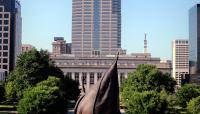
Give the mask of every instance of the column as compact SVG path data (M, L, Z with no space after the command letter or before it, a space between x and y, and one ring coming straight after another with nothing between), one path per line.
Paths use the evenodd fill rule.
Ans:
M71 76L72 74L72 79L75 80L75 73L73 71L72 73Z
M81 87L82 90L82 74L83 73L79 72L79 84Z
M86 82L87 86L87 90L89 90L90 86L90 73L87 73L87 77L86 75L87 78Z
M98 72L94 73L94 84L98 83L97 82L97 73Z
M119 88L121 86L120 79L120 73L118 73L118 78Z

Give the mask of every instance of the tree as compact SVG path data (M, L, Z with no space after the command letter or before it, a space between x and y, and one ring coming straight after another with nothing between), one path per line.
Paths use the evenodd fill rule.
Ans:
M39 83L34 87L32 87L26 90L24 93L23 97L20 101L17 109L20 114L63 114L66 112L67 106L67 101L65 97L64 96L63 91L60 86L61 80L60 78L53 77L49 77L48 79Z
M200 114L200 96L195 98L194 98L191 100L190 101L188 104L187 109L189 113L194 114Z
M15 99L12 99L18 97L16 95L16 91L14 89L14 85L13 81L10 81L6 83L5 88L6 92L5 90L5 96L7 99L7 100L11 101Z
M53 62L49 57L48 52L46 51L41 50L40 52L35 49L32 50L24 53L19 56L18 59L15 70L9 75L9 79L8 82L12 81L14 89L17 95L18 100L19 99L22 97L23 93L24 90L30 87L32 87L36 85L39 82L47 79L49 75L52 75L58 77L63 78L63 72L58 68L54 66ZM9 93L8 91L7 93Z
M128 79L124 82L121 88L122 103L123 102L124 102L128 109L128 113L133 114L139 114L137 113L144 114L153 114L157 113L162 114L166 111L167 105L167 99L168 93L173 93L174 91L174 87L176 83L173 79L169 74L165 74L160 71L154 66L152 65L142 64L137 67L136 70L128 75Z
M165 98L163 99L159 93L154 91L146 91L144 92L134 92L129 99L128 98L126 103L125 103L128 109L128 114L164 114L165 111L167 106L166 104L166 100Z
M188 102L193 98L200 96L200 86L195 85L191 84L187 84L185 85L177 91L176 95L178 103L180 103L178 104L184 108L186 107Z
M64 95L70 100L76 100L74 101L78 100L79 94L80 96L79 82L76 81L71 79L72 78L68 78L66 75L65 77L62 81L61 79L61 87L66 94Z
M137 91L137 92L148 91L155 91L159 92L163 90L164 89L168 92L172 92L174 91L174 87L176 83L173 79L169 74L164 74L158 70L155 66L151 65L147 65L144 64L137 66L136 70L128 75L128 79L126 80L125 81L121 88L122 93L122 97L126 97L125 98L132 94L130 93Z

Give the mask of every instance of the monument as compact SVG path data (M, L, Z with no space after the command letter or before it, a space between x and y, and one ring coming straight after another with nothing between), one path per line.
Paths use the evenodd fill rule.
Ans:
M97 83L96 85L95 85L83 95L78 100L74 109L74 114L121 114L119 108L119 90L118 77L117 64L118 56L117 54L117 58L113 63L109 69Z

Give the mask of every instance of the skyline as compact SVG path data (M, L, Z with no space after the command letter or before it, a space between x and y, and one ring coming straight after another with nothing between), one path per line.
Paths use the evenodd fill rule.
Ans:
M152 2L144 0L137 0L131 1L123 0L122 3L122 48L127 50L127 53L138 53L143 52L144 43L144 33L147 33L148 47L148 52L152 53L152 56L164 58L171 59L172 50L171 46L172 40L179 39L188 39L189 35L188 31L188 13L190 8L196 4L200 2L200 0L193 0L189 1L177 0L164 1L156 0ZM22 43L28 43L34 45L38 49L47 49L51 51L53 39L54 36L63 36L67 42L71 42L71 34L72 2L71 0L64 0L47 2L47 0L36 0L32 1L28 0L20 0L22 8L23 30Z

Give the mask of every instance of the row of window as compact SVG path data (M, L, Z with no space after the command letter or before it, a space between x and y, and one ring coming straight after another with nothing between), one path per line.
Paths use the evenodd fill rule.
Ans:
M82 75L81 79L83 84L87 84L87 73L86 72L82 72ZM94 74L95 73L91 72L89 73L90 83L90 84L94 84ZM120 73L120 83L122 84L124 82L125 78L125 74L124 73ZM75 81L79 82L80 74L79 76L80 73L79 72L75 72ZM102 73L97 73L97 81L102 77ZM66 75L71 78L72 78L72 73L70 72L69 71Z
M5 18L9 18L9 14L5 14L0 13L0 19L1 17L2 19L4 14L4 19Z
M0 25L4 23L4 25L8 25L9 24L9 20L0 20Z

